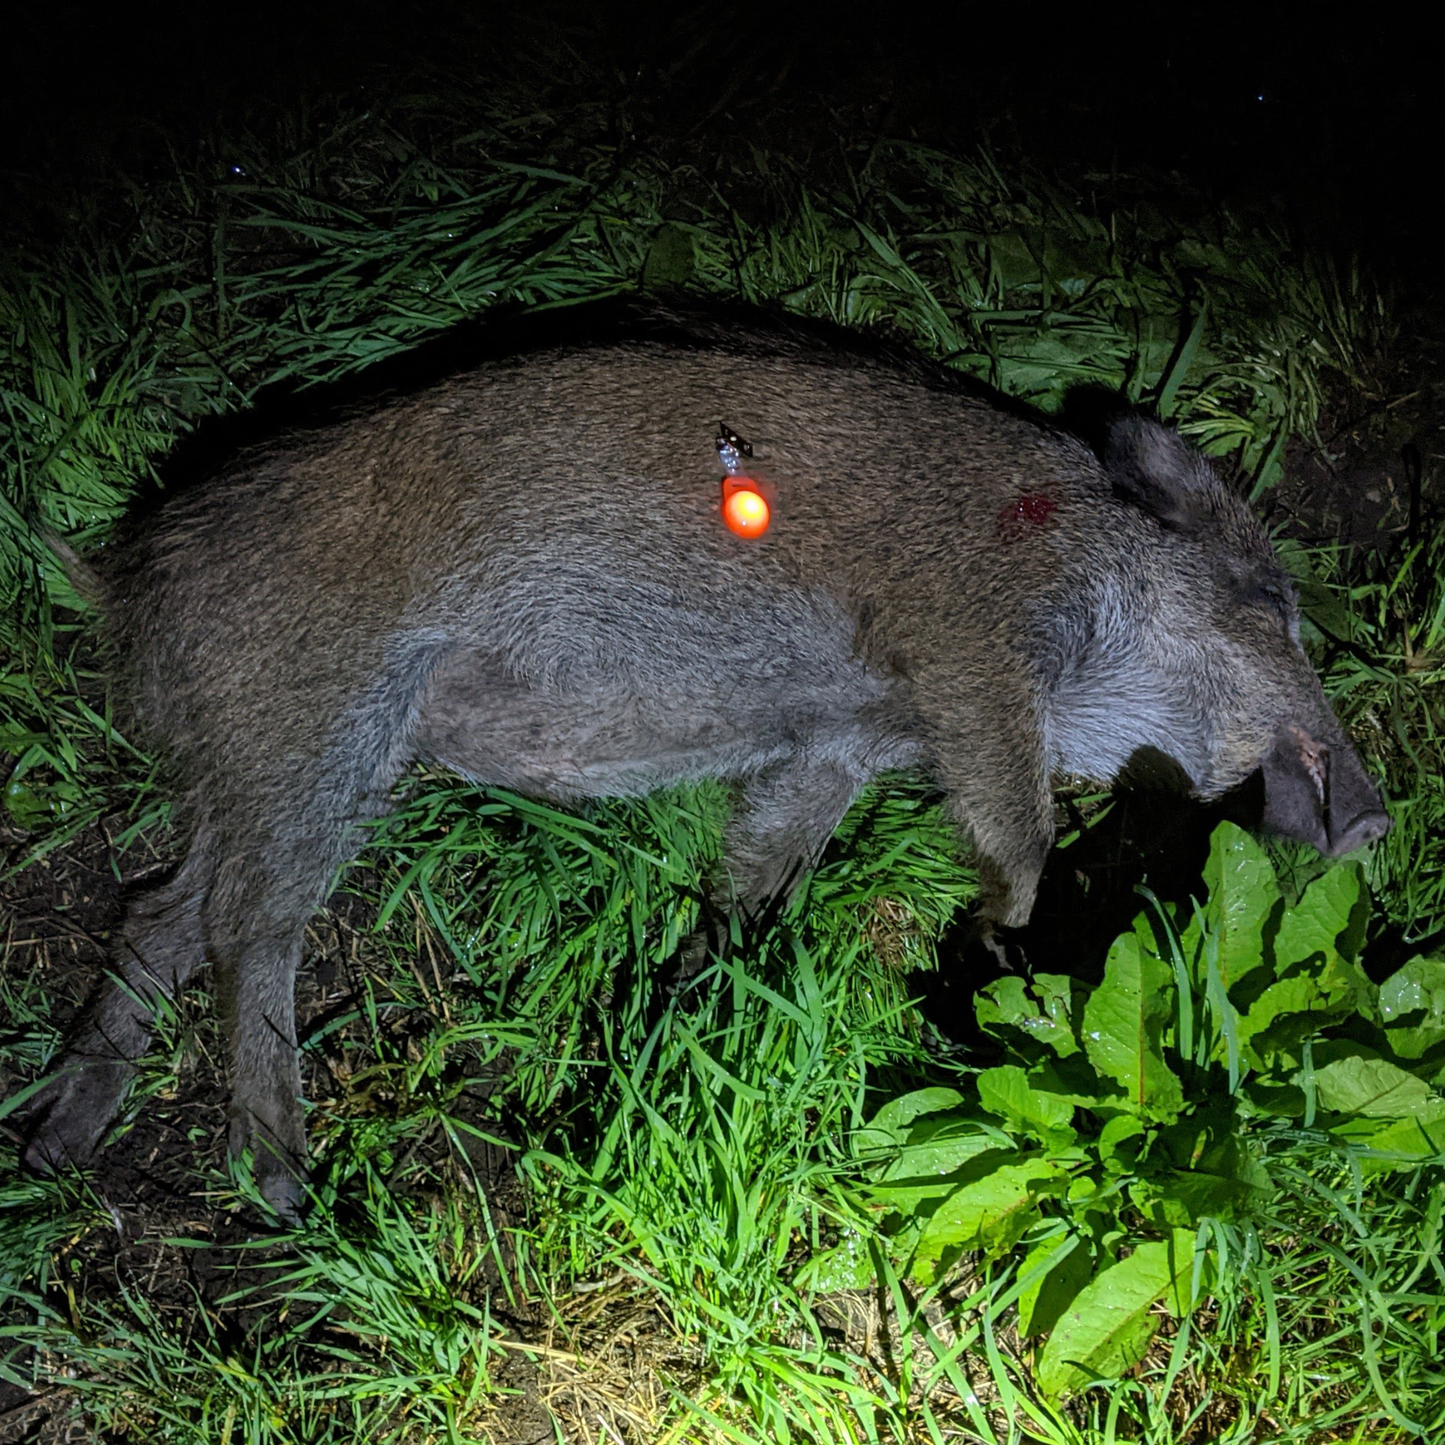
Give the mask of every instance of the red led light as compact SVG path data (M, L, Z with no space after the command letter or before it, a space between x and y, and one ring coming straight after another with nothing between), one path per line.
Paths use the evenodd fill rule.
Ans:
M725 523L734 534L745 539L756 539L765 533L770 523L771 516L768 502L751 479L740 476L730 476L723 479L722 513Z

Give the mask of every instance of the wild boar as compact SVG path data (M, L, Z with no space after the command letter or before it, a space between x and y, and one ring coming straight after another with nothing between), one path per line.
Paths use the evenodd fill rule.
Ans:
M1300 646L1295 594L1261 527L1204 460L1161 423L1130 415L1114 423L1101 456L1043 419L984 396L944 367L833 331L752 312L637 308L570 341L550 336L239 454L204 484L177 493L94 559L90 575L113 639L119 697L174 769L187 854L171 881L133 903L114 949L115 971L36 1104L28 1157L35 1166L91 1158L150 1039L149 1002L178 990L203 958L212 961L229 1049L232 1149L252 1148L262 1189L282 1211L296 1208L305 1156L293 995L305 924L407 766L425 758L480 782L560 801L637 795L686 778L723 777L738 788L716 892L722 906L754 911L813 864L860 788L886 769L925 768L941 788L982 869L979 931L1026 922L1052 835L1051 778L1063 772L1110 782L1140 749L1171 757L1200 798L1214 798L1263 768L1269 825L1335 856L1383 833L1389 819ZM761 536L735 536L720 516L720 450L773 504Z

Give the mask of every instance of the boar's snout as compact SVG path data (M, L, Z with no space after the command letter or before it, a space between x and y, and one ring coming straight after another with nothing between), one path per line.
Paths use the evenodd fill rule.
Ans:
M1289 724L1281 729L1262 765L1265 790L1264 827L1279 835L1311 844L1327 857L1339 857L1386 833L1391 825L1377 788L1348 742L1332 744L1313 737L1303 728Z

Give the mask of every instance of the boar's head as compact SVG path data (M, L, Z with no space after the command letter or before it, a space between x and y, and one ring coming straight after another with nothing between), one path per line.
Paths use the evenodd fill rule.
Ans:
M1113 423L1104 454L1105 468L1127 524L1095 585L1105 589L1088 631L1096 662L1074 670L1074 692L1099 694L1100 680L1109 676L1116 741L1111 762L1121 764L1131 745L1157 747L1184 768L1198 797L1213 799L1263 769L1265 828L1337 857L1387 832L1390 826L1379 792L1335 716L1300 642L1297 596L1263 529L1244 503L1224 486L1206 460L1160 423L1132 415ZM1075 733L1058 752L1066 766L1082 739Z

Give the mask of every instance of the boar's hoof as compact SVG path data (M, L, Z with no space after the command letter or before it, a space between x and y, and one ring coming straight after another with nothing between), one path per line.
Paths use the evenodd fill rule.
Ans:
M666 993L669 998L679 997L690 991L713 962L715 956L725 955L730 945L730 932L726 916L710 912L701 924L684 942L678 953L675 968L666 981Z
M304 1180L308 1171L304 1125L298 1102L278 1095L267 1097L245 1088L233 1091L228 1150L234 1160L249 1155L252 1178L259 1194L269 1207L286 1222L294 1224L301 1219L306 1199Z
M255 1159L253 1176L259 1193L269 1206L285 1223L294 1225L300 1222L306 1201L304 1184L286 1163L264 1149L259 1157Z
M85 1167L92 1163L118 1110L134 1072L130 1063L119 1059L91 1058L69 1062L41 1089L25 1110L28 1133L22 1157L24 1167L35 1173L46 1173L68 1167Z
M234 1127L230 1149L234 1159L249 1153L251 1174L256 1190L269 1208L287 1224L296 1224L301 1220L306 1202L306 1191L304 1182L305 1162L290 1153L285 1157L278 1153L275 1145L254 1133L241 1142Z
M975 979L981 982L1003 973L1027 973L1027 960L1019 939L1019 931L979 919L972 924L965 939L962 952L962 964L971 981Z

